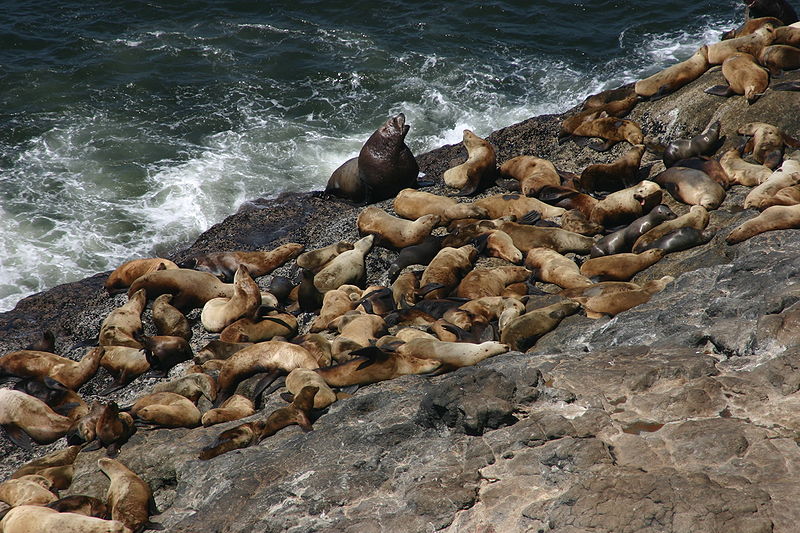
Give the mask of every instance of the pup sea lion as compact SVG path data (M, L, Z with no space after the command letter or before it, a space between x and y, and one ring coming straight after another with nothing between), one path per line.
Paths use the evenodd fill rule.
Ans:
M136 427L133 418L126 412L121 412L116 402L111 402L104 406L97 419L95 431L98 446L106 448L108 457L115 457L118 453L119 448L126 443L129 439L136 431Z
M757 58L759 64L767 68L772 76L780 75L785 70L794 70L800 68L800 50L794 46L784 45L771 45L763 48Z
M589 147L599 151L607 151L619 142L626 141L633 145L644 144L644 136L639 125L629 120L612 117L602 117L580 125L580 126L573 131L573 137L597 137L606 140L601 144L590 144Z
M368 235L354 243L354 249L340 253L314 276L314 286L322 293L337 289L340 285L351 284L363 286L366 280L365 257L372 247L374 240L374 235Z
M420 286L424 288L431 284L436 284L442 287L431 291L425 295L425 299L433 299L445 297L456 287L465 273L471 270L478 253L474 246L468 245L458 248L448 247L442 248L425 269L420 280Z
M508 176L518 181L520 186L521 193L526 196L535 195L545 186L557 186L561 184L561 179L558 172L553 164L548 160L530 156L525 155L515 157L503 163L499 169L501 175Z
M735 149L731 149L724 153L720 158L720 163L732 182L743 186L752 187L760 184L767 180L772 174L772 170L761 164L755 164L744 161L741 157L739 151Z
M724 189L704 172L688 168L675 166L669 168L655 177L654 181L666 189L672 197L681 202L691 205L699 205L707 209L717 209L725 199L726 194Z
M210 253L192 257L180 264L180 268L189 268L213 274L224 282L231 282L236 272L240 266L245 266L252 277L258 277L268 274L288 261L297 257L302 252L304 245L296 243L288 243L269 251L241 251Z
M727 244L736 244L748 239L763 232L784 229L793 229L800 228L800 205L784 206L777 205L769 207L757 216L745 222L733 230L726 239Z
M26 449L30 449L30 438L39 444L49 444L56 441L67 433L74 422L69 418L56 413L42 401L19 391L8 389L0 389L0 426L17 446Z
M0 523L0 528L5 533L64 533L68 532L91 533L134 533L120 521L102 519L69 512L62 513L50 508L36 505L26 505L13 508L6 515Z
M566 211L562 208L552 206L537 199L518 194L499 194L480 199L474 202L474 204L486 210L490 218L495 219L512 215L520 219L532 211L537 211L543 218L550 218L560 216Z
M224 402L220 407L211 409L203 414L201 421L204 427L240 419L253 415L255 412L255 407L252 401L248 398L242 395L234 394Z
M515 246L512 238L506 233L500 230L492 230L486 232L473 242L479 249L482 242L485 246L483 252L486 256L499 258L514 264L518 264L522 262L523 256L521 251Z
M126 289L138 278L148 273L159 270L175 269L179 268L177 264L169 260L161 258L149 258L145 259L137 259L126 262L115 269L109 276L104 284L105 289L110 293L122 292Z
M531 274L525 267L511 266L505 266L488 269L479 269L473 270L463 277L456 290L456 296L472 300L487 296L500 296L507 285L525 280Z
M42 332L40 336L30 343L23 349L28 350L41 351L46 352L55 353L55 335L50 329Z
M698 78L709 69L708 47L704 45L688 59L664 69L646 78L635 82L635 93L646 99L657 99L675 91Z
M690 208L689 212L679 217L666 220L647 231L635 240L632 246L632 251L637 254L642 252L649 248L656 248L653 243L668 234L685 227L690 227L702 232L708 225L710 218L707 210L703 206L695 205Z
M593 245L589 256L593 258L621 253L630 251L636 240L642 235L665 221L674 219L677 217L668 206L661 204L654 208L647 214L635 220L624 228L616 231L602 238Z
M469 218L488 218L488 214L480 207L472 203L460 203L455 199L413 189L404 189L398 193L394 200L393 205L395 211L399 216L411 220L416 220L426 215L436 215L440 217L439 225L448 225L454 220Z
M591 281L580 273L579 267L575 262L548 248L533 248L528 251L525 261L525 266L532 271L532 276L541 281L555 284L563 288L570 288L591 285Z
M150 486L136 474L119 461L108 458L100 458L97 463L100 470L109 478L110 482L106 498L111 511L111 518L120 522L133 531L140 531L146 529L159 529L163 527L158 524L152 523L149 519L150 515L157 513Z
M443 179L446 185L453 188L459 189L459 195L468 196L475 194L479 187L494 176L497 170L495 148L487 141L479 137L466 128L463 133L463 142L468 154L467 162L444 171Z
M439 224L440 220L438 215L424 215L412 221L392 216L377 207L367 207L361 211L357 219L357 225L360 235L371 234L377 237L376 244L387 247L398 249L419 244L430 234L433 228Z
M658 184L645 180L635 185L613 193L597 203L592 210L589 217L591 221L607 227L611 227L629 223L649 212L652 208L661 203L662 191Z
M149 298L154 298L162 294L173 294L172 305L183 311L201 307L209 300L220 297L230 298L233 294L233 285L224 283L212 274L189 269L182 269L178 269L157 271L146 274L133 282L128 293L129 297L140 289L145 289Z
M664 250L658 249L650 249L640 254L622 253L589 259L580 266L580 273L585 277L600 281L628 281L637 273L658 262L665 254Z
M171 392L156 392L138 398L131 408L130 413L138 420L161 427L173 428L182 427L192 428L200 425L201 415L198 409L191 400L181 395Z
M395 279L391 286L392 293L396 309L406 309L413 306L416 302L417 295L419 287L419 278L416 272L410 271L402 273Z
M225 327L242 317L249 318L253 316L262 303L260 288L249 274L247 267L241 265L237 268L234 278L234 286L233 295L229 298L214 298L206 302L201 313L201 321L205 330L214 333L222 331Z
M192 329L185 315L179 310L170 304L172 300L173 296L169 294L163 294L155 299L152 305L152 315L154 324L159 335L178 336L190 341L192 334Z
M752 153L754 159L771 169L775 169L780 165L783 158L785 144L795 148L800 148L800 141L793 138L788 135L780 129L773 125L761 122L752 122L744 125L738 129L738 134L752 137L745 146L745 153Z
M509 321L506 327L502 329L500 340L509 346L509 349L524 352L531 348L541 336L556 328L564 318L573 314L580 308L578 304L569 300L563 300L561 302L525 313Z
M0 484L0 500L13 507L24 505L46 505L57 500L57 496L50 491L51 484L49 480L40 475L34 474L30 474L14 479L6 480Z
M707 45L707 56L709 65L720 65L727 59L735 54L740 53L749 54L755 58L763 47L771 44L775 38L773 25L766 24L752 34Z
M287 313L274 313L255 319L245 318L239 319L228 326L220 333L220 341L231 343L251 343L267 341L275 337L281 337L290 338L297 333L298 325L296 317Z
M705 90L706 93L721 96L744 95L750 105L754 103L766 90L769 84L769 72L759 65L753 55L746 53L736 53L726 58L722 65L722 73L729 85L727 86L719 85L711 87Z
M712 155L720 145L720 132L721 122L718 120L711 124L701 133L692 137L691 139L678 139L670 142L664 150L663 159L664 164L668 168L672 166L679 161L685 159L700 155Z
M607 164L596 164L590 165L583 170L580 177L580 187L585 192L613 192L631 186L636 183L641 160L645 150L645 146L641 144L634 146L614 162Z
M41 379L45 377L50 377L71 390L77 390L94 376L100 363L103 353L103 348L97 347L89 350L79 362L50 353L28 350L13 352L0 356L0 376L13 376Z
M129 291L128 302L109 313L101 325L99 336L99 345L104 346L126 346L136 348L141 348L141 344L134 337L142 331L141 315L146 305L147 296L144 290ZM162 270L151 273L137 279L135 283L149 275L170 272L176 272L177 270L166 271Z
M793 24L798 21L797 14L790 4L785 0L745 0L746 7L745 14L745 19L752 19L762 17L774 17L780 20L783 24L788 25Z
M390 118L370 136L362 148L357 159L347 161L331 175L325 192L348 199L356 203L372 203L395 196L402 189L416 186L419 169L416 160L404 141L410 128L405 122L405 115L401 113Z

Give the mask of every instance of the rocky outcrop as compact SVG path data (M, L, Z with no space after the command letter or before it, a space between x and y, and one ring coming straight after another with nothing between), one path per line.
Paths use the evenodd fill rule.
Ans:
M196 454L236 422L208 428L138 431L117 457L152 486L161 515L153 517L171 531L451 531L668 532L790 532L800 523L797 432L800 427L800 229L765 233L733 247L723 241L730 229L755 213L739 208L746 189L734 186L721 208L713 212L708 231L716 235L708 244L668 256L636 277L641 281L672 274L677 279L646 303L609 319L591 320L580 314L569 317L525 354L514 351L441 376L409 376L361 388L355 395L317 413L312 433L292 425L257 445L201 462ZM315 247L356 238L356 207L308 194L252 202L170 258L180 260L194 253L238 249L271 248L291 240ZM741 96L725 100L701 92L719 81L720 73L710 72L675 94L656 102L640 103L630 116L656 141L695 134L718 117L731 144L738 125L755 120L770 122L789 132L800 133L796 93L769 92L749 108ZM96 337L102 319L125 299L101 294L102 275L24 299L14 311L0 315L0 353L20 348L44 326L56 330L59 351L76 359L86 349L76 344ZM498 162L523 153L548 158L563 170L576 172L591 163L612 161L627 148L620 145L606 155L555 140L561 116L544 116L500 130L488 137L498 150ZM83 452L77 457L75 481L65 493L104 496L108 481L95 466L102 452ZM420 168L437 181L454 160L466 157L462 147L450 146L419 156ZM395 253L376 248L368 257L369 278L380 283ZM31 455L11 447L3 436L2 480ZM116 398L126 404L157 380L142 380ZM102 372L80 392L89 398L111 380ZM662 164L648 153L639 177L655 174ZM194 350L211 337L195 325ZM264 408L266 412L285 404L274 394ZM64 443L35 449L37 456ZM687 206L672 204L679 215Z

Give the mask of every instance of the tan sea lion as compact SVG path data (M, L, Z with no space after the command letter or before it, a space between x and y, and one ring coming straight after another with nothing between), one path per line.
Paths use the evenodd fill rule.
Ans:
M499 168L500 174L515 179L519 182L521 193L526 196L535 195L545 186L557 186L561 184L561 179L558 172L553 164L549 160L526 155L515 157L503 163Z
M644 144L644 136L639 125L632 121L613 117L603 117L582 124L572 132L574 137L597 137L605 140L605 142L599 145L588 145L592 148L599 151L607 151L619 142L626 141L632 145Z
M478 253L476 248L470 245L466 245L459 248L446 247L441 249L424 271L420 280L420 287L424 289L428 285L435 284L442 285L439 289L432 290L425 295L426 299L442 298L448 295L450 291L456 287L465 273L471 270Z
M170 392L178 394L185 397L196 404L200 397L205 397L208 401L213 403L216 399L217 393L217 384L213 377L204 373L191 373L166 382L157 383L153 387L152 392Z
M523 258L522 252L515 246L512 238L506 233L500 230L490 230L483 234L485 237L485 248L483 252L486 256L499 258L514 264L518 264L522 262ZM476 244L480 243L479 239Z
M777 205L790 206L800 204L800 185L796 185L792 186L781 188L772 198L761 203L765 208Z
M10 479L0 483L0 501L4 502L13 507L24 505L46 505L57 500L57 496L50 490L51 482L43 476L36 474L28 474L15 479Z
M516 248L525 253L532 248L539 247L547 247L562 253L575 253L584 254L588 252L594 242L592 238L558 228L530 226L504 220L479 222L479 226L491 229L499 229L510 236Z
M535 278L541 281L555 284L563 288L587 286L593 284L590 280L581 274L578 265L573 261L549 248L530 248L526 256L525 265Z
M372 206L362 210L357 219L357 225L360 235L372 234L376 237L375 244L386 247L398 249L419 244L424 240L439 223L440 219L438 215L424 215L412 221L392 216L380 208Z
M249 274L247 267L240 265L234 276L234 288L233 295L229 298L214 298L206 302L201 313L201 321L205 330L214 333L222 331L225 327L240 318L251 318L262 303L261 292L258 285Z
M331 342L323 335L316 333L309 333L307 334L293 338L291 343L300 345L311 353L317 361L320 367L330 366L332 360L331 347Z
M361 314L354 311L332 320L329 327L338 329L339 335L333 341L331 345L332 358L338 361L346 360L350 352L367 346L374 342L381 336L387 333L385 320L379 316L370 314Z
M580 289L581 293L574 293L568 296L564 291L561 294L577 302L585 309L588 318L599 318L605 315L615 316L620 313L647 302L654 294L663 290L666 285L675 279L671 276L665 276L656 280L651 280L641 286L634 283L628 283L624 286L620 285L612 291L606 291L606 284L621 283L625 282L602 282L589 287Z
M632 251L638 254L642 252L655 241L672 232L685 227L690 227L702 232L708 225L710 218L708 211L703 206L695 205L690 208L689 212L679 217L664 221L646 232L637 238L633 244Z
M172 305L184 312L191 309L201 307L209 300L220 297L230 298L233 294L234 284L226 284L210 273L187 269L178 269L157 271L146 274L134 281L128 291L129 297L140 289L145 289L149 298L155 298L162 294L174 294Z
M590 221L584 213L576 209L567 210L561 217L560 222L561 229L586 236L593 236L603 232L604 228L599 224Z
M668 191L672 197L681 202L690 205L698 205L710 210L718 208L724 200L726 195L725 190L704 172L689 168L674 166L656 175L653 180Z
M374 240L374 235L369 235L355 242L354 249L340 253L314 276L314 286L323 293L331 290L335 290L342 285L349 284L363 286L366 278L365 257L372 247Z
M143 347L134 337L142 331L141 315L147 303L147 295L145 291L137 289L128 293L128 302L110 312L101 324L98 343L102 346L126 346L136 348ZM137 279L134 284L145 277L156 274L171 272L178 272L178 270L164 270L153 272Z
M375 346L358 350L359 357L335 366L315 370L330 387L345 387L353 385L364 385L396 378L404 375L423 374L435 371L441 366L440 361L403 354L399 352L385 352Z
M497 172L495 148L487 141L479 137L466 128L463 132L463 142L468 154L467 162L444 171L443 179L446 185L453 188L459 189L459 195L468 196L475 194L481 184L492 177Z
M336 395L323 379L316 371L308 369L298 368L289 373L285 380L286 387L292 395L298 395L302 389L308 386L318 387L318 391L314 398L313 407L316 409L324 409L336 401Z
M771 44L775 37L774 32L774 28L771 24L766 24L751 34L737 38L721 41L707 45L707 51L708 63L711 65L720 65L727 59L737 53L745 53L756 57L762 48Z
M346 251L353 249L353 244L347 242L342 241L314 250L302 253L296 258L296 263L301 267L315 273L320 270L338 255Z
M240 419L253 415L255 412L255 407L252 401L248 398L238 394L234 394L225 401L220 407L211 409L203 414L201 421L204 427Z
M298 329L298 323L296 317L292 314L274 312L258 319L242 318L227 326L220 334L220 341L231 343L242 343L247 342L251 343L267 341L275 337L281 337L290 338L296 334Z
M767 206L777 192L786 187L794 186L800 182L800 162L796 158L800 152L796 152L792 157L786 159L779 169L773 172L771 176L765 181L751 190L745 198L743 205L744 208L754 208L762 210Z
M704 45L688 59L664 69L646 78L635 82L635 93L646 99L655 98L657 99L675 91L698 78L709 69L708 47Z
M800 49L794 46L784 45L779 44L768 46L763 48L757 58L758 63L768 69L771 75L775 76L779 75L785 70L794 70L800 68Z
M201 364L208 360L215 359L225 360L238 351L253 344L249 342L229 342L218 340L212 340L196 353L194 360L196 363Z
M490 341L478 344L458 342L446 342L435 339L415 338L398 347L397 352L404 356L431 359L439 362L447 368L459 368L467 366L472 366L490 357L508 352L509 348L507 344Z
M416 303L419 286L419 277L416 272L408 271L399 275L391 285L392 295L397 309L405 309L411 307Z
M500 296L507 285L525 280L530 276L530 272L526 267L512 266L504 266L488 269L475 269L470 272L462 279L457 288L455 293L457 297L463 298L467 298L471 300L487 296Z
M558 137L560 143L573 134L574 130L583 124L599 118L608 117L615 117L620 118L625 116L635 107L639 100L633 86L629 85L618 89L611 89L591 96L584 101L583 109L576 114L566 118L561 125Z
M17 469L11 476L12 480L25 475L34 474L38 474L41 470L49 468L73 464L77 456L81 449L81 446L73 445L66 448L52 452L44 456L26 463Z
M566 300L555 304L528 312L510 320L502 330L500 340L512 350L525 352L533 346L540 337L556 328L564 318L575 313L580 307L577 303Z
M126 386L139 376L150 370L150 364L143 349L133 348L125 346L110 346L104 348L103 355L99 364L115 377L115 382L101 393L106 394L122 388Z
M175 269L179 268L177 264L169 260L161 258L149 258L145 259L137 259L126 262L115 269L109 276L104 284L105 289L110 293L121 292L128 288L134 281L145 274L159 270Z
M155 392L141 397L134 403L130 411L134 418L156 426L169 428L184 427L190 428L200 426L201 415L198 409L191 400L179 394L171 392Z
M120 521L102 519L69 512L62 513L50 508L36 505L26 505L13 508L6 515L0 523L0 529L5 533L65 533L69 532L84 533L134 533Z
M331 321L349 311L355 309L358 301L361 297L362 293L361 289L352 285L342 285L338 289L326 292L319 315L312 323L310 329L310 333L317 333L327 329Z
M56 413L43 402L20 391L9 389L0 389L0 425L5 431L8 436L16 445L26 449L30 448L29 440L32 439L39 444L50 444L65 435L72 425L73 421L69 418Z
M607 227L611 227L629 223L647 213L657 205L661 203L662 191L658 184L645 180L636 185L613 193L598 202L592 210L589 217L591 221Z
M774 45L785 45L797 47L800 46L800 27L793 25L788 26L776 27L774 31L774 35L775 37L772 43Z
M761 164L755 164L747 162L741 158L740 152L736 149L730 149L720 157L720 163L730 178L732 182L743 186L752 187L760 184L767 180L772 174L772 170Z
M784 149L786 145L796 148L800 148L800 142L788 135L776 126L761 122L754 122L743 125L736 131L741 135L752 136L744 148L745 153L752 153L754 159L759 162L772 169L776 169L781 163L783 159Z
M476 200L474 204L486 210L490 218L495 219L512 215L520 219L532 211L537 211L544 218L550 218L564 215L565 209L547 204L535 198L528 197L520 194L499 194Z
M295 258L303 251L304 245L296 243L287 243L269 251L238 251L210 253L192 257L180 264L180 268L188 268L210 273L214 275L224 282L231 282L240 266L245 266L249 274L254 278L262 276L270 273L290 260Z
M745 222L733 230L726 239L727 244L737 244L754 236L764 232L783 229L795 229L800 228L800 205L784 206L777 205L769 207L757 216Z
M108 457L115 457L118 453L120 447L125 444L136 431L135 423L132 416L126 412L121 412L116 402L109 402L101 411L96 423L96 437L98 445L106 448Z
M185 315L175 307L170 304L173 298L171 294L162 294L153 301L152 308L152 316L154 324L159 335L178 336L190 341L192 334L192 329Z
M614 162L607 164L596 164L590 165L583 170L580 177L580 187L585 192L613 192L635 184L641 161L646 148L642 143L634 146Z
M525 312L525 305L517 299L500 296L485 296L470 300L457 308L449 310L444 313L443 318L452 324L467 331L472 331L474 326L484 326L495 320L501 320L500 329L502 330L503 324L509 320Z
M703 132L688 139L677 139L670 142L664 150L663 159L664 165L668 168L683 160L702 155L710 155L714 153L720 143L720 134L721 122L717 120L706 128Z
M99 469L109 478L110 482L106 498L111 511L112 519L121 522L132 531L141 531L147 529L159 528L162 526L150 522L149 517L157 512L150 487L145 481L119 461L108 458L100 458L97 462Z
M268 341L258 343L239 351L223 362L217 381L218 385L219 395L224 400L232 394L240 381L257 373L279 371L287 373L296 368L317 369L318 365L316 358L307 350L301 346L282 341Z
M783 26L784 24L780 19L773 17L760 17L747 20L738 27L725 33L721 36L721 40L726 40L738 37L749 35L768 24L774 27L776 36L775 40L777 40L779 27Z
M488 214L480 207L472 203L460 203L455 199L413 189L404 189L398 193L393 202L393 208L398 215L409 220L416 220L426 215L436 215L440 217L439 225L448 225L454 220L469 218L475 218L479 219L488 218Z
M664 255L664 251L660 249L651 249L639 254L622 253L589 259L581 265L580 270L582 275L593 280L604 281L628 281L637 273L658 262Z
M722 65L722 72L729 86L719 85L710 87L704 91L710 94L727 97L736 94L745 96L749 104L753 104L766 90L769 84L769 74L766 69L759 65L754 56L747 53L736 53L725 59Z
M48 377L52 378L71 390L77 390L94 376L99 366L103 353L103 347L90 348L79 362L52 353L27 350L13 352L0 356L0 376L12 376L41 379Z

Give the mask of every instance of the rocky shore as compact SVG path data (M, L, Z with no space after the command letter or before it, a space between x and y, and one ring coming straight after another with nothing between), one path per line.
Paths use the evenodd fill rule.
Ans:
M526 353L511 352L439 377L409 376L361 388L352 398L334 403L315 422L309 434L292 425L258 445L200 462L197 452L235 422L209 428L137 431L117 458L151 484L160 513L152 518L173 532L328 531L435 531L682 532L715 531L751 533L796 531L800 516L800 481L794 478L800 467L800 230L773 231L731 247L724 240L730 230L757 213L740 208L748 188L733 186L721 207L711 212L710 243L668 256L635 277L639 282L670 275L677 279L648 302L611 318L592 320L580 314L570 316ZM358 237L355 221L360 209L312 194L290 194L267 200L254 200L200 236L192 246L165 256L177 262L197 253L243 249L271 249L287 242L300 242L310 249ZM751 121L768 122L795 136L800 135L800 93L769 91L751 106L740 96L725 99L702 92L724 80L717 69L661 100L639 103L630 116L652 140L663 142L696 134L718 119L728 147L736 144L736 129ZM125 301L125 296L109 297L101 288L107 273L28 297L0 318L0 354L20 349L44 329L54 330L59 354L78 359L108 313ZM488 135L500 162L524 153L548 159L561 170L578 173L589 164L613 161L629 148L623 143L605 154L556 140L563 115L539 116ZM95 466L103 451L80 453L74 483L61 494L85 494L103 498L109 482ZM459 144L416 156L422 172L437 182L429 191L445 195L442 172L467 156ZM63 440L28 453L16 448L0 436L0 479L5 479L24 462L64 446ZM368 256L368 281L383 284L394 253L377 247ZM125 405L158 381L139 380L114 398ZM87 401L112 380L103 370L80 391ZM664 170L659 158L647 152L638 177L643 180ZM212 338L197 322L192 343L195 352ZM264 408L267 412L285 403L274 394ZM663 196L679 216L689 209ZM798 71L786 75L786 80L800 79ZM390 210L391 200L376 205Z

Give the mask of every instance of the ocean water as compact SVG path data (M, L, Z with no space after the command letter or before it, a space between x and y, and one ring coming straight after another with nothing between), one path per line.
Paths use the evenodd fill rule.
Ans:
M590 94L639 79L691 55L702 44L713 41L743 18L741 4L733 0L685 2L671 0L567 1L320 1L204 1L78 0L37 1L3 2L5 16L0 19L0 311L10 310L24 296L116 267L125 260L155 255L190 243L203 231L233 212L247 199L323 188L332 170L357 153L362 143L387 116L403 111L411 128L407 142L416 154L459 140L465 127L481 135L536 115L565 111Z

